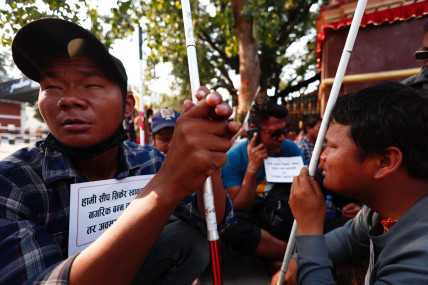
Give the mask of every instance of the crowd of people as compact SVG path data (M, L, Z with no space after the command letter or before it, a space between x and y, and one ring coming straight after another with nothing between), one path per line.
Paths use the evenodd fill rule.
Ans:
M286 275L287 284L334 284L338 281L334 268L357 259L366 265L365 284L424 284L428 282L428 213L428 109L425 75L428 64L428 22L424 27L426 34L416 58L425 60L421 73L400 83L391 81L375 84L356 93L341 96L333 109L315 177L308 177L308 168L322 119L318 116L307 116L303 123L303 135L296 143L286 138L289 132L286 120L288 109L268 98L258 98L252 105L246 130L249 138L234 142L240 126L230 118L232 110L219 93L200 86L196 95L198 102L184 101L182 113L166 106L149 115L148 144L139 144L139 114L135 110L135 98L128 89L126 71L121 61L109 53L99 40L79 25L60 19L47 18L31 22L19 30L12 43L13 60L23 74L40 84L38 106L50 132L47 138L14 153L0 162L0 284L87 284L195 284L210 263L210 253L206 232L203 185L208 176L212 177L215 209L221 240L239 253L265 259L272 270L272 284L276 284L294 218L298 224L295 252ZM68 256L70 212L70 188L72 184L153 174L152 178L112 225L90 245L78 254ZM268 182L264 161L268 158L286 158L299 157L304 165L291 184ZM326 217L326 195L333 196L335 215Z

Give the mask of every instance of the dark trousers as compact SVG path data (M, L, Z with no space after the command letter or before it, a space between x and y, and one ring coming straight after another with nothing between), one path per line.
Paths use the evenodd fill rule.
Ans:
M146 285L155 284L173 284L182 285L191 284L206 268L210 261L210 254L208 241L205 236L192 226L182 221L175 221L165 226L156 242L143 263L132 284L142 284Z

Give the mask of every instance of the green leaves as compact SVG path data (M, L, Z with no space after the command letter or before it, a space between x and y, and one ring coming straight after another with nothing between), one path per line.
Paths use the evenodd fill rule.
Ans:
M144 41L151 53L143 55L147 60L146 76L153 78L157 76L154 71L154 67L161 62L170 62L173 66L173 75L177 78L172 89L184 97L190 94L184 31L180 0L118 0L116 5L108 13L100 14L103 0L77 0L73 1L59 0L6 0L5 8L0 10L0 38L2 46L9 46L14 35L20 27L32 20L44 17L58 17L76 22L90 22L92 32L109 48L114 41L129 36L139 25L143 25ZM314 20L314 6L327 0L248 0L241 13L251 22L253 38L258 42L258 53L262 75L267 80L260 80L263 88L272 88L277 93L287 86L305 78L309 72L314 72L316 64L314 54L315 45ZM191 5L194 31L196 42L201 84L208 85L214 89L224 87L232 94L236 94L238 86L234 86L230 76L239 73L239 62L238 58L239 46L234 17L231 6L236 0L197 1L192 0ZM290 53L290 46L305 35L310 39L307 50L301 49L296 53ZM292 78L285 74L293 74Z

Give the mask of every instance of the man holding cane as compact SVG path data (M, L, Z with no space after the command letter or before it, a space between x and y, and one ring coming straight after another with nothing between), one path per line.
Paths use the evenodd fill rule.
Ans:
M334 263L341 263L356 259L370 258L369 266L366 277L366 284L426 284L428 280L428 201L428 121L428 96L402 84L394 82L384 82L338 99L333 111L326 137L328 150L319 158L325 161L324 186L333 191L359 200L365 205L358 215L343 226L323 236L323 220L326 209L324 199L319 186L308 174L307 168L303 168L299 176L294 178L290 199L290 206L297 221L298 229L296 241L298 270L297 277L299 284L334 284L331 269ZM290 265L286 279L291 285L294 267Z
M209 264L208 242L193 226L204 228L204 211L201 187L208 176L212 176L217 217L221 229L234 221L231 202L221 183L219 169L226 161L226 152L231 146L230 139L238 129L238 124L226 122L232 111L217 92L211 92L205 86L198 90L199 103L185 102L183 114L177 122L171 145L171 153L166 157L155 148L126 142L121 120L133 112L135 102L133 96L127 93L127 75L122 63L110 54L92 34L76 24L58 19L41 19L28 24L17 33L12 46L14 61L23 73L40 84L38 106L52 134L44 141L37 142L35 146L18 151L0 163L0 284L13 284L45 282L69 284L190 284ZM84 182L149 174L156 174L124 211L114 224L93 243L79 254L67 258L67 252L70 199L70 184ZM165 225L172 213L184 220Z

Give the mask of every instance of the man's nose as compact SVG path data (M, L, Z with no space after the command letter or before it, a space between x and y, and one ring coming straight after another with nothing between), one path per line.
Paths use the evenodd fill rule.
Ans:
M327 148L323 150L320 155L320 159L321 159L325 160L328 153L328 148Z
M277 140L282 142L283 141L286 139L286 134L285 133L281 133Z
M62 110L66 110L72 108L80 108L85 109L88 107L88 103L84 95L80 90L73 88L74 89L70 89L66 90L66 91L58 102L58 108L59 106Z

